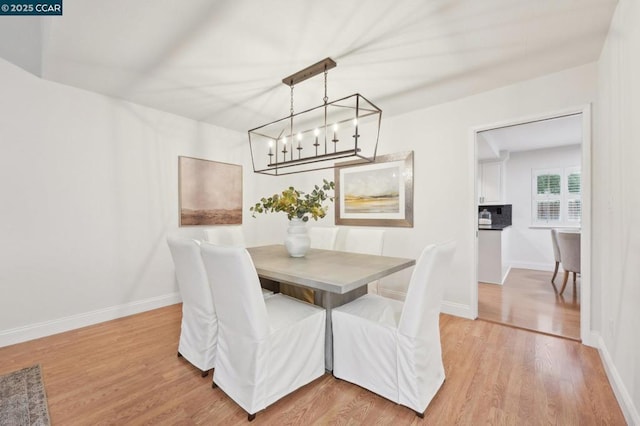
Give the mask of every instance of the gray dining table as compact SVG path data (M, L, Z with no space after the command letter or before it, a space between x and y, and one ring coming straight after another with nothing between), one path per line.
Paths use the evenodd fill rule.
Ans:
M326 312L325 351L325 370L333 371L333 346L331 312L332 308L342 305L367 293L367 284L416 264L413 259L317 249L312 249L302 258L291 258L283 245L269 245L247 248L259 277L270 281L289 284L314 290L315 304L324 307Z

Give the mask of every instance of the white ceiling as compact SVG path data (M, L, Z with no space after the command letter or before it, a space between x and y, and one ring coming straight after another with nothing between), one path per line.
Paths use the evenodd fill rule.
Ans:
M36 18L42 26L15 24L0 29L0 55L45 78L237 130L244 131L289 114L289 90L280 79L324 58L332 57L339 65L329 73L329 100L359 92L383 110L383 117L422 108L597 60L617 1L613 0L432 0L332 0L316 1L290 0L180 0L65 0L63 17ZM322 103L322 77L316 77L295 86L296 112ZM23 50L10 46L22 43L36 52L26 59Z
M576 114L556 118L526 123L479 132L477 138L477 155L479 160L496 159L501 157L501 153L517 152L564 146L582 144L582 114Z

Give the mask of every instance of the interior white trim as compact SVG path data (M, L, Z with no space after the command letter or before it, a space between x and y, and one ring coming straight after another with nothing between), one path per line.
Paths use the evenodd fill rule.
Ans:
M591 213L592 209L591 198L591 168L592 162L591 158L592 142L592 122L591 105L587 104L582 108L583 126L582 161L581 167L582 181L582 202L583 206L581 220L581 310L580 314L581 328L581 335L583 344L591 346L596 345L591 339L592 328L591 330Z
M7 346L63 332L143 312L174 304L182 302L178 292L128 303L70 316L0 331L0 347Z
M386 297L397 300L404 301L406 297L406 292L400 291L384 288L380 286L378 289L378 294L381 296Z
M441 305L441 313L460 317L470 319L475 319L473 315L472 310L470 306L454 302L443 301ZM395 290L387 289L381 287L379 293L381 296L390 298L402 301L404 301L406 297L406 292L399 291Z
M608 351L605 343L600 335L594 333L594 339L597 343L597 345L605 370L607 376L626 421L630 425L640 425L640 415L633 403L633 401L629 392L625 386L616 368L612 358Z
M510 269L527 269L541 271L553 272L553 266L546 263L524 262L510 262Z
M471 306L454 302L447 301L443 301L441 307L441 313L460 317L473 320L477 317L477 311L475 317L473 314L473 310ZM476 305L476 311L477 309L477 303Z
M470 177L469 183L473 197L473 205L476 206L478 197L476 180L477 174L477 134L483 131L553 118L567 115L582 114L583 131L581 169L583 186L582 199L583 204L581 230L582 235L581 242L581 299L580 304L581 308L580 317L581 339L583 344L590 346L595 344L591 337L591 167L592 131L591 104L586 104L582 106L568 108L550 113L516 119L506 120L501 122L479 126L470 129L470 142L473 146L470 151L469 166L473 173ZM477 213L475 207L469 214L470 221L475 232L476 237L474 241L473 259L474 271L473 279L469 284L471 299L471 307L473 318L477 318L478 302L478 281L477 277L478 263L478 246Z

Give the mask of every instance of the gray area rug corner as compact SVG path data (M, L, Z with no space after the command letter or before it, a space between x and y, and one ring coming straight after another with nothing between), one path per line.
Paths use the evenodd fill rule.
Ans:
M31 367L26 368L4 375L0 376L0 426L46 426L50 424L47 401L40 366L36 365Z

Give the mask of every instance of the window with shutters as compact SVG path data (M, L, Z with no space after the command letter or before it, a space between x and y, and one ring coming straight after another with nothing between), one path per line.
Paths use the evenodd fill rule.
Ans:
M567 221L573 224L580 224L581 220L582 206L582 195L581 191L582 187L581 182L581 173L579 168L567 169Z
M569 168L545 169L533 170L532 177L532 226L580 226L582 206L581 186L581 177L580 168L576 167Z

